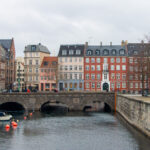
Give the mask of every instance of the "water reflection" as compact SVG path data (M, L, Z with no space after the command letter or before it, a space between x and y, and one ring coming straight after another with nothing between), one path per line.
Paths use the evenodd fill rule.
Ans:
M9 132L6 132L4 128L4 124L0 122L0 150L30 150L34 149L39 150L51 150L49 149L56 150L148 150L150 146L150 141L129 126L117 116L113 116L112 114L102 113L82 113L84 112L73 113L73 112L65 114L64 116L60 115L55 116L50 114L46 114L37 112L32 116L27 118L27 120L23 120L24 115L15 117L20 120L18 127L14 130L12 127Z

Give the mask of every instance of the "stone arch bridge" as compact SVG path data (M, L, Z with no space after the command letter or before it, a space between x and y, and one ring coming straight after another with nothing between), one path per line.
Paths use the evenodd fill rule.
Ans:
M43 105L47 103L53 103L67 105L70 111L81 111L83 110L85 106L92 104L90 103L103 102L110 106L111 110L114 111L115 109L115 93L109 92L62 92L54 93L50 92L46 93L36 92L38 93L1 93L0 96L0 106L3 104L11 102L12 103L17 103L23 106L24 109L29 111L30 110L40 110Z

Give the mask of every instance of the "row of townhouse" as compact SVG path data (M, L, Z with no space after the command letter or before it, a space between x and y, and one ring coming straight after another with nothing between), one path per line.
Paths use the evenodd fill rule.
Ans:
M141 72L135 70L140 70L139 66L139 62L135 61L139 56L140 52L150 45L146 43L130 43L122 42L121 45L112 45L112 43L109 45L102 45L102 43L99 45L90 45L86 42L85 44L61 45L58 53L58 57L51 57L48 49L44 46L40 44L36 45L29 45L25 47L24 68L25 80L24 87L34 87L41 91L50 91L56 88L60 91L96 91L120 91L124 93L129 92L140 92L143 87L148 89L149 83L145 81L150 80L150 76L145 74L145 78L142 83L141 76Z

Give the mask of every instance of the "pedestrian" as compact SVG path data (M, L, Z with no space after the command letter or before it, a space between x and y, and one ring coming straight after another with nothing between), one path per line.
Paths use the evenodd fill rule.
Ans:
M27 93L30 93L31 92L29 88L27 89Z

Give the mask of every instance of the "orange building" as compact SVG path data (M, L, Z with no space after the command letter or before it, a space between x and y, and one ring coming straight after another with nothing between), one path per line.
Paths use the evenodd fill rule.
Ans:
M52 90L57 88L57 83L58 77L57 79L58 69L58 57L44 57L42 63L40 67L40 78L39 87L39 91L52 91Z

